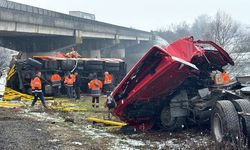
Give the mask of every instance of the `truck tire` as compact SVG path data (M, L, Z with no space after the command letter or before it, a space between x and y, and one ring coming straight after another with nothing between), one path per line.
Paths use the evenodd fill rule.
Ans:
M59 69L59 65L58 61L45 61L44 64L45 62L45 67L43 68L48 69L55 70Z
M217 143L222 143L226 141L233 142L233 143L237 142L240 132L240 127L238 114L232 102L227 100L216 101L211 117L211 126L212 134L214 138Z
M98 61L92 60L90 61L86 61L85 64L85 68L88 70L97 70L98 71L103 70L103 62L102 61Z
M105 67L105 71L111 72L115 71L119 71L121 69L118 67Z
M86 70L94 70L99 71L103 70L103 66L101 65L86 65Z
M85 62L87 65L103 65L103 61L93 60L89 60Z
M173 132L174 131L181 131L183 127L183 126L185 123L185 117L172 117L171 115L170 108L169 106L165 106L162 110L160 114L160 127L167 131Z
M75 60L63 60L61 63L61 68L64 70L71 71L74 67L76 63Z
M117 63L106 62L105 65L105 71L119 71L120 69L120 65L121 64Z
M242 115L240 115L240 122L242 126L243 130L242 128L244 134L247 139L246 141L248 141L248 147L250 147L250 116ZM235 100L234 103L235 107L238 112L249 113L250 113L250 104L249 100L245 99L237 99L239 100Z
M83 60L78 60L77 70L79 70L83 71L84 69L84 67L85 65Z
M16 65L26 65L27 63L27 61L25 60L17 60L16 63Z
M42 68L43 64L37 60L30 58L27 59L27 64L29 64L34 67L36 68L40 68L38 69Z
M105 62L105 66L108 67L120 67L120 64L119 63L111 62Z

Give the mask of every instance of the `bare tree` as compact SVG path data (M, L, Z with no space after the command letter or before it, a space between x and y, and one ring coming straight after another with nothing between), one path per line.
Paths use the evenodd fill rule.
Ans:
M182 22L177 24L172 24L167 28L163 28L159 29L156 33L160 36L166 40L170 43L180 38L187 37L185 36L189 36L191 35L190 30L190 24L189 26L186 22Z
M192 23L191 31L190 31L192 35L193 35L195 39L200 39L205 40L209 38L210 27L209 26L212 20L211 21L211 17L205 14L198 16L195 20L193 24Z
M211 17L205 14L201 15L196 18L194 22L191 26L186 23L187 22L182 22L178 24L173 24L167 28L163 28L157 31L158 35L165 39L170 43L178 39L183 37L192 35L196 39L207 40L211 40L217 43L229 52L236 51L241 51L243 50L238 50L243 48L242 42L246 41L248 39L242 36L244 32L241 32L241 26L237 22L233 20L231 16L222 11L218 11L214 17ZM242 45L241 47L239 46Z
M232 48L232 45L239 35L239 31L240 25L231 18L231 16L222 11L218 11L212 21L209 26L210 26L208 38L211 40L212 40L219 44L224 48L228 49Z

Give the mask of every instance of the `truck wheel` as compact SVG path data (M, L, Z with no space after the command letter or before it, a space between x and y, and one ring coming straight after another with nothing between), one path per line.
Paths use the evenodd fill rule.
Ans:
M94 70L98 71L103 70L103 62L101 61L90 60L85 62L85 66L87 70Z
M105 71L111 71L109 72L115 71L119 71L121 69L118 67L105 67Z
M175 117L171 116L170 106L169 108L169 106L165 106L162 110L160 116L160 120L161 126L164 130L173 132L174 131L181 131L183 126L185 122L185 117Z
M211 126L212 134L216 141L216 142L221 143L225 141L236 142L236 140L239 136L240 131L240 127L238 114L232 102L227 100L223 100L221 101L217 101L215 104L211 117Z
M240 121L242 125L244 135L245 135L246 138L247 136L248 145L250 148L250 116L242 115L240 117ZM245 99L237 99L239 100L235 100L234 103L235 106L237 111L240 112L246 113L250 113L250 104L249 100Z
M59 69L59 65L58 61L53 61L49 60L51 61L45 61L44 63L45 69L51 69L51 70L55 69L55 70Z
M64 71L65 70L69 71L73 69L76 63L74 60L63 60L61 63L61 67Z

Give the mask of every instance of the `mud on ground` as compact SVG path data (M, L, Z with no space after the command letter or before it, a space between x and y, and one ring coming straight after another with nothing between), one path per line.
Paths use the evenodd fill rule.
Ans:
M102 119L107 117L107 112L103 107L97 110L91 109L90 100L86 99L84 103L77 101L75 103L87 108L90 110L83 112L65 112L50 110L45 112L41 109L37 108L33 110L30 110L26 108L18 109L12 109L0 108L0 149L16 149L20 150L33 149L43 150L52 149L68 150L81 149L85 150L92 149L100 150L113 149L157 149L215 149L214 142L211 138L210 131L205 128L195 128L187 129L179 133L174 133L159 131L151 131L144 133L134 133L122 132L116 129L111 130L106 128L101 124L93 124L84 120L85 117L97 117Z

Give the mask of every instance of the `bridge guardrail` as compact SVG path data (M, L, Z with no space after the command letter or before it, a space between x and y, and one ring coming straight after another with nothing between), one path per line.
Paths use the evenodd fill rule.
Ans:
M98 24L104 26L112 26L112 28L116 28L116 30L127 30L128 28L120 26L110 24L103 22L90 20L88 19L80 18L57 12L44 9L37 7L27 5L9 1L7 0L0 0L0 7L2 7L7 9L11 9L28 12L31 13L38 14L46 16L54 17L59 18L70 20L80 22L84 21L85 22L93 24L92 23ZM130 29L144 34L150 34L149 32L143 31L136 29Z
M44 9L36 7L23 4L18 3L5 0L0 0L0 7L4 7L5 8L18 10L34 13L48 16L57 17L62 17L60 16L59 16L57 12L55 12Z

